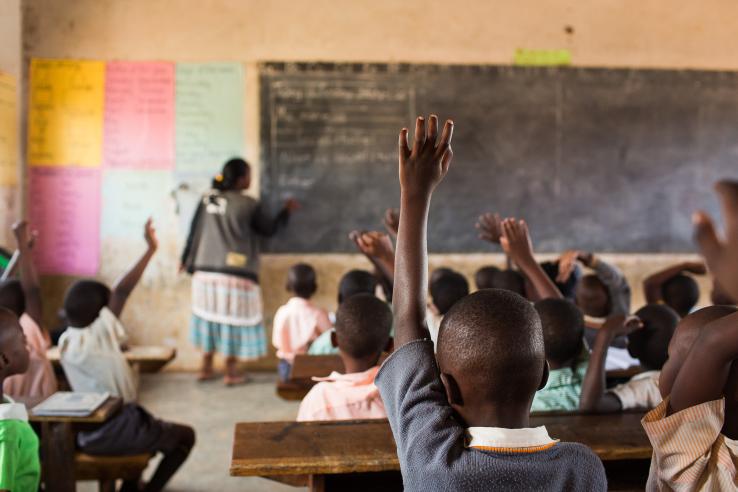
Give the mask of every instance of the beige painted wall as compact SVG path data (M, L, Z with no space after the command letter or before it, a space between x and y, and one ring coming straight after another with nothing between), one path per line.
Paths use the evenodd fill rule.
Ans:
M264 60L304 60L510 64L516 49L570 49L574 65L671 68L738 69L738 53L732 43L738 24L738 3L733 0L709 0L678 4L665 0L599 0L584 2L571 0L469 1L446 2L371 0L346 2L319 0L23 0L24 61L31 57L195 61L240 61L246 63L246 157L258 165L258 90L255 63ZM194 368L198 357L186 341L189 302L188 279L175 274L178 245L168 225L163 223L163 247L123 317L138 343L171 343L180 349L174 368ZM309 255L307 259L319 271L320 289L315 302L333 310L337 278L351 267L367 265L361 257L349 255ZM286 269L299 257L286 255L264 257L262 275L267 318L287 298L283 288ZM668 255L634 255L613 257L633 281L636 307L640 302L640 281L646 273L682 258ZM112 280L143 246L139 240L104 244L101 279ZM471 274L478 266L500 258L481 255L446 255L433 258L433 265L449 265ZM47 278L44 285L50 320L69 278Z
M1 0L0 5L0 71L11 75L15 78L18 88L18 128L21 128L21 111L20 107L21 95L22 56L21 33L22 28L21 13L21 0ZM0 245L13 245L10 227L18 217L19 209L19 195L17 186L0 186ZM17 154L20 158L20 148Z

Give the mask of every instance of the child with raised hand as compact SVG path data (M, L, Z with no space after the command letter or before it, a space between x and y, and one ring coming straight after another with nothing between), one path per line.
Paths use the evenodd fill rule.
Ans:
M28 422L28 416L25 405L14 401L0 391L0 491L34 492L38 490L40 479L39 443L37 437ZM25 373L28 367L29 354L25 337L16 315L8 309L0 308L0 389L8 377Z
M12 310L18 317L27 342L30 356L27 372L6 378L3 384L3 391L13 397L29 400L43 400L57 391L57 383L53 368L46 356L46 351L50 345L49 333L43 330L41 293L38 276L33 259L32 245L35 241L35 235L30 232L26 221L19 221L12 226L18 249L20 280L7 280L0 283L0 306Z
M363 419L386 418L386 412L374 380L379 369L378 361L383 351L391 349L392 312L385 302L370 294L360 294L352 297L341 304L337 312L335 332L332 333L332 342L338 349L345 368L345 374L334 372L326 378L313 378L318 382L303 399L298 412L297 421Z
M289 268L286 288L293 295L286 304L280 307L274 315L272 341L279 359L278 372L279 378L283 381L288 379L294 359L296 354L306 354L311 343L324 332L330 330L332 326L326 311L315 306L310 300L317 289L316 273L311 265L300 263Z
M368 260L372 263L387 301L391 302L394 278L394 268L395 256L392 241L388 235L377 231L355 231L350 232L349 237L354 243L359 251L363 253Z
M137 389L134 375L121 350L121 345L127 341L127 333L119 318L130 296L159 246L151 219L145 223L144 233L147 249L132 267L110 289L100 282L89 280L76 281L68 290L64 300L64 309L69 326L59 340L61 363L72 390L83 392L108 392L123 399L126 403L118 414L97 429L78 433L77 444L84 452L94 455L125 455L162 452L163 458L143 491L160 491L187 458L196 438L192 427L158 420L136 403ZM124 483L124 490L139 490L138 480Z
M610 317L598 331L591 353L589 366L583 385L580 405L580 409L589 412L605 413L636 409L652 409L661 402L661 394L659 390L660 373L668 357L668 348L680 318L677 313L667 306L660 304L649 304L637 311L634 316L628 317L621 315ZM627 337L628 350L646 371L633 377L627 382L607 391L605 383L606 377L605 361L612 342L616 337Z
M644 294L647 303L652 304L662 302L674 309L681 317L687 316L699 301L700 293L698 284L688 273L695 275L703 275L707 273L706 267L703 262L683 262L658 271L648 276L643 283Z
M450 145L454 124L447 120L439 140L436 116L431 116L428 123L421 117L417 118L412 149L407 144L407 128L400 132L399 153L401 206L395 274L396 286L393 302L397 348L380 369L376 381L381 393L396 443L405 491L510 489L563 490L606 490L606 479L602 463L588 448L577 444L560 443L550 438L544 428L528 428L530 407L535 391L545 384L547 372L540 321L532 305L516 294L498 290L481 290L458 301L445 316L440 329L436 358L425 326L427 279L427 223L432 192L447 172L453 156ZM506 234L512 250L518 251L520 242L526 240L524 224L515 223Z
M738 311L708 323L684 337L694 341L682 363L678 349L670 351L669 376L664 374L661 382L665 398L661 404L644 417L643 425L654 449L647 490L734 490L738 479L738 367ZM738 182L722 181L715 187L720 197L726 227L725 238L719 237L709 216L702 212L696 213L693 218L696 240L711 272L728 295L738 299ZM673 384L669 387L668 377L673 377ZM722 306L711 309L727 309ZM702 314L703 309L692 316Z

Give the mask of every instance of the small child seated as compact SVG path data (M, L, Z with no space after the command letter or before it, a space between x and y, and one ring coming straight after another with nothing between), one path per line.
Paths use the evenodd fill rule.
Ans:
M32 244L36 238L30 234L26 221L15 223L13 229L16 238L19 255L20 280L7 280L0 282L0 307L9 309L18 317L24 333L30 354L28 368L25 373L6 378L3 384L3 392L17 398L30 398L34 400L43 400L57 391L57 383L53 368L46 356L46 351L50 345L49 333L42 329L42 306L40 286L33 259Z
M0 391L2 398L0 405L0 490L5 491L34 492L39 489L40 475L39 444L38 438L28 422L28 416L25 405L15 402ZM0 308L0 389L7 377L24 373L28 368L29 354L23 332L16 315L5 308Z
M567 300L550 298L537 302L535 308L541 320L546 358L550 369L547 383L544 388L536 392L531 411L573 411L579 407L581 389L588 365L589 355L584 342L584 321L582 313L574 304Z
M84 452L94 455L124 455L162 452L163 458L143 491L160 491L187 458L195 440L194 430L190 427L156 419L142 407L134 403L137 398L137 389L134 374L122 353L121 346L127 339L127 333L119 318L130 295L139 281L159 245L150 219L145 225L145 238L148 246L147 250L134 266L119 279L111 289L99 282L90 280L77 281L67 291L64 301L64 309L69 326L59 340L61 363L72 390L83 392L108 392L123 399L126 403L120 412L97 429L78 433L77 443ZM138 490L138 481L124 483L125 490Z
M699 286L693 277L685 274L703 275L708 273L703 262L684 262L666 268L648 276L643 282L643 286L646 302L651 304L662 302L676 311L680 317L684 317L691 313L698 302L700 295Z
M558 442L550 437L544 427L529 428L530 407L536 391L545 386L547 374L541 321L532 304L517 294L496 289L480 290L457 301L444 317L439 331L436 357L426 328L427 264L427 226L432 192L445 176L453 155L450 146L454 123L447 121L439 137L436 117L431 115L427 127L424 118L417 118L413 148L408 147L407 128L401 131L399 148L401 205L393 302L395 325L395 350L382 366L376 378L395 440L405 489L409 492L436 490L558 490L582 491L606 490L606 477L602 463L592 451L579 444ZM505 231L510 251L531 250L525 222L508 221ZM524 262L515 261L522 269L537 264L527 252ZM542 278L534 278L535 284L541 283Z
M675 311L663 304L649 304L637 311L634 319L627 319L623 316L611 317L599 331L590 358L590 363L582 390L580 410L603 413L635 409L651 409L660 403L659 379L661 370L667 360L669 345L680 318ZM619 385L609 390L605 388L606 371L604 363L609 346L614 337L625 335L628 340L628 350L633 357L638 359L645 372L632 377L628 382Z
M338 305L355 295L362 294L366 294L375 295L379 282L377 278L368 271L364 270L355 269L344 274L339 283L338 294ZM339 354L338 348L333 345L332 340L332 336L333 330L327 330L315 339L311 344L308 350L308 354L313 355L320 355Z
M448 268L439 268L433 271L430 281L430 303L428 307L428 327L431 339L435 345L437 340L438 330L442 320L445 315L457 301L469 294L469 286L465 277L460 273Z
M390 349L391 342L392 314L388 305L373 295L367 294L358 294L344 301L337 311L335 331L332 335L333 344L337 346L346 371L344 375L334 372L326 378L313 378L320 382L312 388L302 401L297 418L298 421L386 418L386 413L378 390L373 381L379 369L378 362L382 352Z
M595 272L583 276L577 285L575 293L576 303L586 316L598 319L603 319L617 314L626 315L630 314L631 290L626 278L619 269L591 253L573 250L565 252L559 261L559 275L556 282L565 283L575 270L578 261Z
M277 310L274 318L272 340L274 346L277 350L277 356L279 360L278 373L281 381L285 381L289 378L290 370L296 354L307 354L309 346L319 335L329 330L332 326L327 314L324 310L313 305L310 300L317 289L316 274L312 266L300 262L289 269L286 289L294 295L288 302Z

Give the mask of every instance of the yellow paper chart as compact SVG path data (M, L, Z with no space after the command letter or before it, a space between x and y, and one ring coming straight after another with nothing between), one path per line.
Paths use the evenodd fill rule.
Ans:
M104 84L105 64L99 61L50 60L35 59L31 61L28 127L28 161L30 165L43 166L71 166L94 167L101 165L102 156Z
M0 186L13 186L17 184L18 176L18 137L17 114L17 88L15 80L13 76L0 72Z

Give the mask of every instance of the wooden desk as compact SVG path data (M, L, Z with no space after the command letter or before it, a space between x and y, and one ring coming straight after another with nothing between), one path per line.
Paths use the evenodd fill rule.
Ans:
M132 346L123 353L129 363L141 373L154 373L160 370L176 357L176 349L170 347L158 346ZM60 367L60 352L58 347L51 347L47 352L47 357L55 367Z
M230 474L234 476L259 476L272 478L285 477L287 482L295 483L297 478L308 476L311 490L323 490L326 475L372 472L399 471L399 465L395 444L387 420L371 420L369 421L236 423ZM590 447L602 460L651 459L651 446L640 424L642 414L625 413L606 415L543 415L531 417L531 426L546 425L551 436L564 441L580 442Z
M290 375L290 380L299 380L310 379L313 377L324 377L329 375L333 372L344 373L345 369L343 362L339 355L297 355L294 359ZM379 365L390 355L384 352L379 361Z
M75 428L92 426L102 424L115 415L122 408L123 400L117 397L111 397L90 415L83 417L55 416L43 416L35 415L31 409L29 413L29 421L41 424L41 442L42 480L47 486L47 490L51 490L63 492L72 492L76 491L75 470Z

